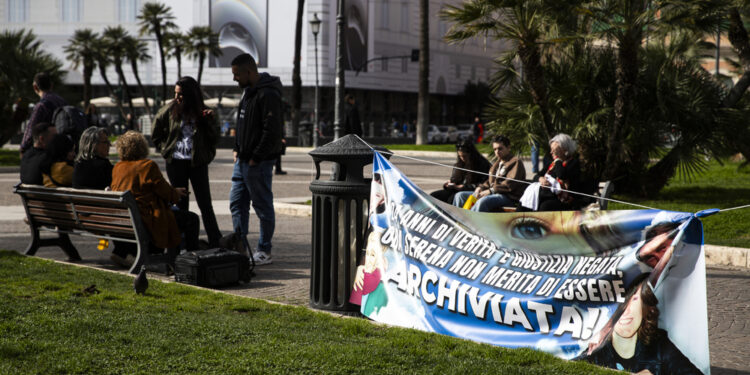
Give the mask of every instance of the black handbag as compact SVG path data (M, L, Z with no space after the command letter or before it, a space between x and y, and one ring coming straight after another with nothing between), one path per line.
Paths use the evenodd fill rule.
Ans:
M235 251L220 248L214 249L187 252L178 256L175 261L175 280L178 282L205 287L217 287L235 284L239 282L248 283L253 275L250 266L250 261L248 257Z

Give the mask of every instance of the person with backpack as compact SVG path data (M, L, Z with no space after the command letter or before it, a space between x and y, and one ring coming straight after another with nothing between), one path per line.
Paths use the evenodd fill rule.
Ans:
M152 129L152 140L156 148L166 160L166 170L171 186L187 188L190 180L199 207L208 239L209 246L213 248L218 247L221 236L213 208L209 181L208 166L214 159L219 138L219 129L218 120L214 113L205 106L201 89L197 81L189 76L184 76L175 83L175 99L169 104L162 107L154 118ZM181 210L187 211L189 206L188 196L183 196L177 205Z
M22 154L33 146L32 130L36 124L43 123L53 123L53 115L56 109L67 104L64 99L52 91L53 85L52 80L49 74L45 72L40 72L35 75L33 79L33 88L35 93L40 97L40 101L34 106L31 115L24 133L20 147L20 153Z

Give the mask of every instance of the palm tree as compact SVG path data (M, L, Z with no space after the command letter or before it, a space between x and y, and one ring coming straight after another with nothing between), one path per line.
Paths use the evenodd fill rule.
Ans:
M304 0L298 0L296 21L295 28L295 36L294 55L292 79L292 93L291 112L292 130L296 135L299 128L301 103L302 99L302 87L300 73L301 47L302 41L302 22L304 7Z
M177 79L181 78L182 56L186 51L188 44L186 36L177 30L172 32L166 32L164 35L164 48L167 58L174 58L177 63Z
M91 80L96 64L94 45L94 41L98 38L98 34L93 32L90 28L76 30L73 36L69 39L69 43L64 48L67 57L73 64L73 69L77 69L79 65L83 65L83 94L84 108L88 107L91 97Z
M110 26L105 29L102 35L104 40L107 45L111 59L119 78L122 83L122 88L127 100L130 114L135 118L135 113L131 95L129 89L122 67L123 61L126 57L126 50L125 39L131 37L126 30L121 26L114 27Z
M108 46L104 39L96 39L94 43L94 49L96 52L95 59L100 75L105 83L110 97L114 98L117 106L122 117L125 118L125 113L120 96L116 95L114 88L108 78L106 70L112 62L110 56Z
M167 96L166 71L166 59L164 47L164 33L178 27L171 21L175 18L171 13L171 8L163 4L154 2L149 2L144 4L138 17L140 26L140 35L153 34L156 38L161 60L162 82L162 100L166 100Z
M64 75L61 62L56 59L43 48L42 43L31 30L20 29L16 31L6 30L0 33L0 48L3 52L0 56L0 144L4 144L17 132L27 115L26 111L28 103L38 101L39 97L34 94L32 87L33 77L38 72L45 71L50 74L55 85L59 85Z
M149 117L152 118L152 109L148 101L147 93L140 79L138 71L138 63L150 61L151 57L148 53L148 48L145 42L129 35L122 41L125 48L125 55L127 59L131 64L131 69L135 78L144 101L144 106Z
M429 123L429 0L419 0L420 12L420 34L419 45L420 49L419 56L419 81L418 104L417 137L416 144L425 144L428 142L427 135L427 130Z
M567 7L563 6L565 2L557 2L553 0L505 1L470 0L458 6L448 5L441 12L441 17L455 23L444 37L449 42L461 42L470 38L485 37L509 41L513 47L502 56L503 63L501 74L502 79L497 82L496 91L511 83L515 77L522 77L523 81L528 87L534 102L539 108L541 119L541 137L546 140L556 133L548 99L548 88L545 80L543 67L544 47L550 44L553 34L550 30L555 24L551 13L564 18L566 14L570 14L570 8L576 4L569 0ZM515 58L520 60L521 68L517 69L512 65Z
M212 31L209 26L194 26L189 31L187 37L188 40L186 52L190 53L191 57L194 59L198 59L199 65L197 81L200 85L205 61L208 56L220 56L222 52L219 46L218 37L218 33Z

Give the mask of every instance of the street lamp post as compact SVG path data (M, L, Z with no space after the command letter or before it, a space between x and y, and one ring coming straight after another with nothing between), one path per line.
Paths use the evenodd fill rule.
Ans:
M317 37L320 30L320 26L322 21L318 18L317 13L314 13L313 19L309 21L312 33L314 37L315 65L315 82L314 105L314 116L313 143L313 147L317 148L319 144L319 93L318 58L318 52Z
M335 100L334 127L334 139L337 139L342 136L342 128L344 105L345 74L343 65L344 61L343 52L344 46L345 4L345 0L338 0L337 29L336 59Z

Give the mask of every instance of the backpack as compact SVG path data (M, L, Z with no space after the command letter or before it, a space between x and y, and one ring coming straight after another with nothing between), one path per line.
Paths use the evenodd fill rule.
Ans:
M84 113L80 109L69 105L56 108L52 117L52 123L56 127L58 134L66 135L74 144L77 148L79 140L84 130L89 127L89 123Z

